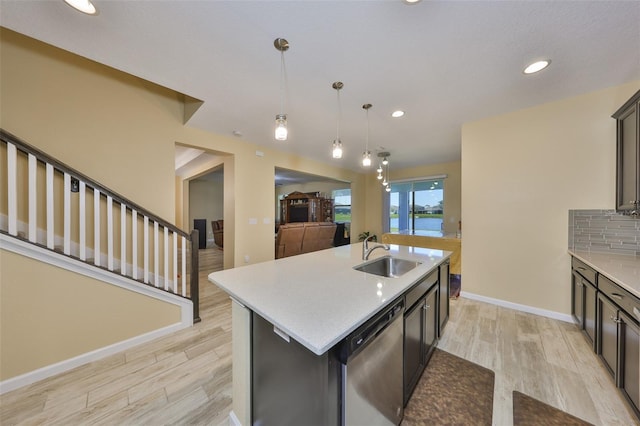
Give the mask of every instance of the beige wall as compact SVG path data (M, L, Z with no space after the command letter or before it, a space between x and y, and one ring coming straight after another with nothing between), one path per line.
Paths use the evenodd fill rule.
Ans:
M463 232L462 259L463 291L560 313L570 314L570 260L567 251L569 209L614 209L616 139L615 121L609 116L640 88L640 80L631 83L471 123L465 124L462 131L462 198Z
M8 379L160 328L179 323L181 319L180 307L154 299L4 250L0 250L0 269L2 273L2 296L0 300L0 381Z
M191 227L194 219L206 219L207 239L213 239L213 231L211 227L211 220L223 219L224 211L223 204L224 196L223 192L224 186L223 180L218 181L202 180L197 179L189 181L189 214Z
M440 164L429 165L397 170L390 168L389 181L420 178L441 175L448 175L444 182L444 228L445 234L455 234L461 215L461 162L452 162ZM381 235L383 227L382 220L382 202L385 192L375 174L367 175L367 208L369 212L381 212L377 214L368 214L365 228L374 234ZM351 233L356 235L355 230Z

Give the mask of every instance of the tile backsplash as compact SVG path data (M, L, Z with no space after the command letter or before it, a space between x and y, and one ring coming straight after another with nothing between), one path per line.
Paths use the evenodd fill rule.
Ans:
M623 254L640 256L640 218L622 215L613 210L569 210L569 249L593 252Z

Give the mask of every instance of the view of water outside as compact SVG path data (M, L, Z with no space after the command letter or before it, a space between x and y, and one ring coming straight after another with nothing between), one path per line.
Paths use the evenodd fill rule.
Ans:
M334 200L335 222L351 222L351 189L343 189L341 190L335 190L331 193Z
M390 209L389 220L391 232L403 232L427 235L439 235L443 229L443 184L442 180L434 180L436 181L416 182L408 185L406 184L392 185L392 190L390 194ZM400 216L403 212L409 216L401 220ZM407 204L403 208L400 207L401 199ZM400 223L406 223L405 229L400 229Z

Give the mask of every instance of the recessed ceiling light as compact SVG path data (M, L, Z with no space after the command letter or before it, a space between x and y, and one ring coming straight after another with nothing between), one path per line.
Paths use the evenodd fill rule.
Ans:
M523 73L526 74L532 74L540 71L548 67L551 62L551 60L547 59L545 60L541 60L533 63L529 65L524 69Z
M412 5L420 2L422 0L401 0L406 4Z
M64 0L66 3L75 9L86 14L92 15L96 15L97 11L96 7L92 4L90 0Z
M397 110L392 113L392 117L397 118L402 117L405 113L404 111L400 110Z

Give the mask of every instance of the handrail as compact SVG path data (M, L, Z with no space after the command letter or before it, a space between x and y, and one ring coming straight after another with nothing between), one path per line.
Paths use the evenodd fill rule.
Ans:
M150 212L136 203L108 188L73 168L43 152L37 148L32 146L10 133L0 128L0 139L4 142L8 142L21 147L22 151L32 154L43 161L52 165L58 169L67 172L75 177L85 181L92 188L98 189L100 192L110 196L119 202L127 205L139 212L143 212L145 216L174 231L185 237L190 238L190 234L182 230L174 225Z
M143 284L192 300L194 322L200 321L199 312L198 231L186 232L98 182L25 142L7 131L0 129L0 139L7 147L8 232L0 231L9 235L123 276ZM35 219L37 207L43 208L36 202L38 162L46 168L46 218L46 244L39 243L38 231ZM55 246L54 240L61 237L54 234L54 199L64 204L64 245L62 250ZM26 155L29 163L28 192L17 194L18 165L18 150ZM29 234L27 240L18 229L17 206L19 197L28 197L29 224L20 223ZM74 179L82 190L79 218L71 225L70 192L79 192L71 187ZM121 244L119 252L114 243L115 229L117 223L114 219L113 205L120 206L120 232ZM94 236L93 264L86 254L92 250L86 245L86 229L93 227ZM93 222L85 220L87 203L85 195L94 196L94 213ZM53 179L56 171L64 177L64 189L62 195L54 189ZM101 227L105 220L107 224L106 247L107 267L102 264L104 241L101 241ZM190 250L190 271L189 296L186 287L186 254ZM78 230L80 236L78 241L71 241L71 227ZM71 244L77 244L78 255L72 255ZM138 252L138 241L142 237L144 249ZM183 274L178 274L178 263L181 259ZM106 197L106 218L101 216ZM178 286L178 279L182 279L182 291ZM116 262L120 262L120 271L117 270ZM139 268L139 257L144 258ZM163 238L163 249L159 247ZM126 228L130 221L131 229ZM153 246L149 243L153 237ZM168 244L171 239L174 245ZM130 257L131 265L127 262Z

